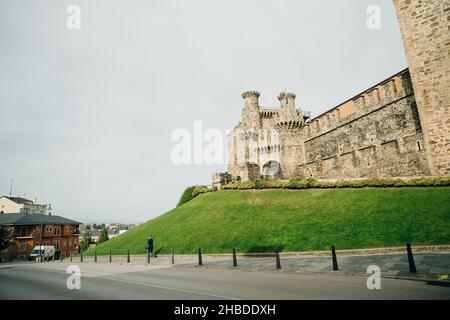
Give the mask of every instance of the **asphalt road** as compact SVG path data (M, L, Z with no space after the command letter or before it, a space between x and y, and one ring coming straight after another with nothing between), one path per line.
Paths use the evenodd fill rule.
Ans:
M381 278L381 290L368 290L366 284L367 278L362 276L350 276L337 274L296 274L281 272L250 272L235 270L220 270L201 267L196 268L98 263L73 263L81 268L81 289L67 290L66 282L69 275L65 269L71 264L60 261L40 264L22 264L0 265L0 299L170 299L329 299L450 299L450 287L428 285L421 281L402 280Z

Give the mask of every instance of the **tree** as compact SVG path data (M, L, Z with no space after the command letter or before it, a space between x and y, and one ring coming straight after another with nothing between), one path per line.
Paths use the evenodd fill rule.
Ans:
M86 230L83 235L82 239L79 244L82 251L84 251L88 249L90 244L92 243L91 232L90 230Z
M106 241L109 240L108 233L107 229L103 227L100 231L98 243L101 243Z
M13 243L13 234L12 229L6 226L1 226L0 231L0 251L4 250L10 247Z

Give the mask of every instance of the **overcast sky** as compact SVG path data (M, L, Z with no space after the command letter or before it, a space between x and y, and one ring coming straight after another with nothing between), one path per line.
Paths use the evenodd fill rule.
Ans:
M226 170L226 165L174 165L171 160L171 133L178 128L193 130L193 121L202 121L204 128L229 129L239 121L243 104L240 94L247 89L261 91L260 104L267 107L278 107L277 94L284 90L295 91L297 105L315 116L407 67L392 1L380 0L296 0L176 1L122 0L50 1L0 0L0 194L9 194L10 180L14 179L13 194L52 204L54 213L85 222L144 222L174 207L186 185L211 184L211 173ZM81 30L68 30L66 8L73 3L81 8ZM381 30L369 30L366 25L368 5L378 5L381 9Z

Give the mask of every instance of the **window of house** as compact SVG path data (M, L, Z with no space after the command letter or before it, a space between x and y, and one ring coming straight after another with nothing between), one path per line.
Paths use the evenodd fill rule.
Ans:
M21 243L19 246L19 251L26 251L27 248L26 243Z
M58 240L59 241L54 241L53 244L55 248L55 250L59 250L60 245L60 241Z
M27 227L21 227L20 230L20 237L26 237L27 235Z
M55 227L54 230L54 235L60 235L60 230L61 232L60 227Z
M67 247L67 239L64 239L63 242L63 247Z
M72 246L73 242L73 239L69 239L69 246Z

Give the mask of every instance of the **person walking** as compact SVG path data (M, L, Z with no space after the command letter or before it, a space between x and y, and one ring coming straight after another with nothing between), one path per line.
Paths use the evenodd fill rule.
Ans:
M151 235L150 235L147 240L147 247L148 255L152 257L153 257L153 239Z

